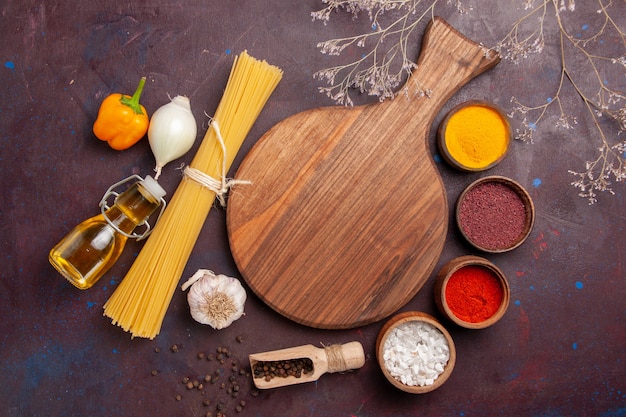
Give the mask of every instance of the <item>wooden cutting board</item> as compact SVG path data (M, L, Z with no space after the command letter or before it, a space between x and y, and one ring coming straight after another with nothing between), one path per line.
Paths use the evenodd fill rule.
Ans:
M227 223L231 250L240 272L251 289L274 310L290 319L307 326L329 329L353 328L375 322L392 314L414 297L429 277L441 254L447 233L448 209L445 191L427 145L432 120L442 106L461 86L499 61L497 54L464 37L442 19L436 18L427 27L416 71L406 85L408 96L399 95L393 100L364 106L317 108L291 116L271 128L255 145L244 159L236 174L237 179L252 181L252 185L240 185L230 193L227 212ZM427 96L420 96L414 80L431 91Z

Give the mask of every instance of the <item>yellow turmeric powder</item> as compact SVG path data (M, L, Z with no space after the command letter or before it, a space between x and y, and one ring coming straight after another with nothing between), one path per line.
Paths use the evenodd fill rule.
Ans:
M445 131L445 145L450 156L460 164L467 168L476 170L485 169L500 160L508 149L510 134L510 126L502 114L494 108L480 104L472 104L462 108L449 117Z

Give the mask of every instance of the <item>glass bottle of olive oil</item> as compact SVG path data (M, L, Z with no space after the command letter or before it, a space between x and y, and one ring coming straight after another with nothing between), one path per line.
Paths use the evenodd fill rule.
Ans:
M101 213L84 221L77 226L49 252L49 262L67 279L75 286L80 289L87 289L93 286L112 265L117 261L123 250L128 238L144 238L149 233L149 226L146 220L164 201L165 190L149 175L144 179L138 176L133 176L112 186L100 202L101 208ZM115 187L133 178L139 179L120 195L112 191ZM133 234L135 228L141 225L146 225L146 231L143 235ZM106 200L111 194L116 196L113 206L107 207Z

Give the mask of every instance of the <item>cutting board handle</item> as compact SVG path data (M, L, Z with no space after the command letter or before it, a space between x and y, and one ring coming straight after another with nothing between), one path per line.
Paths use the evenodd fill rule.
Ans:
M439 17L435 17L428 25L423 38L421 51L417 63L417 67L407 82L405 86L410 96L425 94L430 97L436 97L442 104L446 101L459 89L473 78L498 64L501 58L497 52L482 45L468 38L459 32L446 21Z

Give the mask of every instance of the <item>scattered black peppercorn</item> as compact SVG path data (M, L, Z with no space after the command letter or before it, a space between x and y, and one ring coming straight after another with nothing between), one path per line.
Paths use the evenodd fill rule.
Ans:
M238 398L247 395L254 397L258 396L259 392L255 388L251 378L252 374L250 367L244 366L240 359L225 346L219 346L212 352L195 352L197 359L202 360L206 359L209 363L196 365L199 369L199 374L185 376L180 379L186 390L190 392L185 398L186 403L193 404L189 401L197 401L197 407L212 407L211 411L206 410L196 415L205 415L209 417L225 417L235 411L240 414L244 409L246 402ZM183 344L172 344L169 349L173 354L183 350ZM180 394L175 394L176 401L182 401L184 397ZM155 376L161 372L155 369L150 372ZM238 343L243 343L243 338L236 338ZM190 393L198 390L198 394ZM217 382L218 386L213 387ZM215 365L211 365L213 360Z

